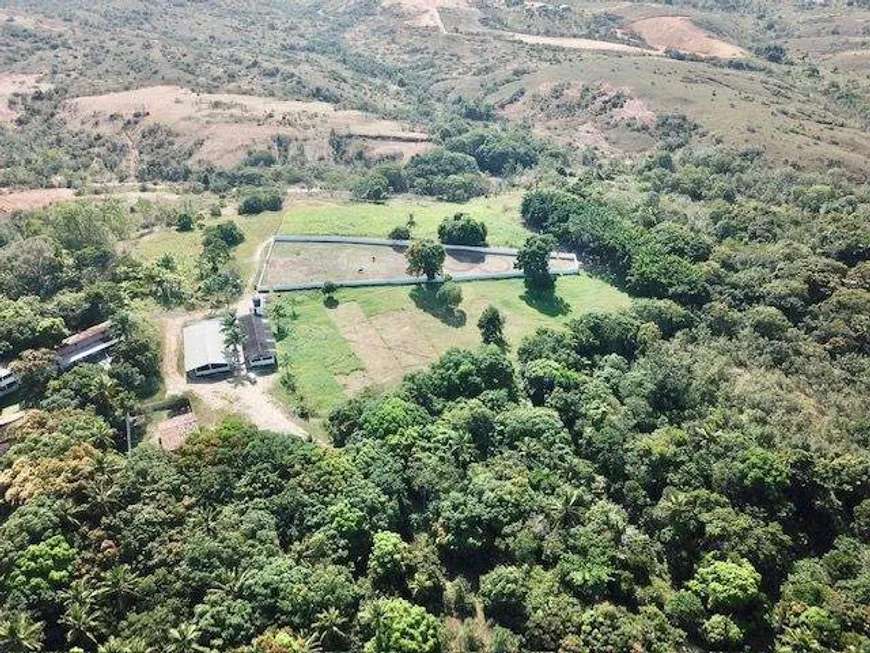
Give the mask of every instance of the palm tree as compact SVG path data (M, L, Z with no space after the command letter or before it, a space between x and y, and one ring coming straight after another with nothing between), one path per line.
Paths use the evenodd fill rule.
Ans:
M244 341L244 336L236 314L231 311L225 314L221 321L221 332L224 338L224 345L226 349L237 379L240 373L241 369L239 348Z
M43 630L43 623L34 621L25 612L15 612L0 619L0 650L9 653L31 653L42 650Z
M347 620L336 607L331 607L318 614L312 628L320 643L329 650L341 650L347 642L348 637L344 630Z
M129 599L136 596L138 592L138 579L128 564L122 564L114 566L108 570L104 576L101 591L114 599L116 607L119 613L123 613Z
M202 646L198 643L201 633L195 624L185 622L175 628L171 628L168 633L167 653L207 653L211 650L206 647Z
M97 645L97 635L101 629L100 619L101 612L90 603L79 601L68 602L66 611L58 621L67 627L66 639L69 644L81 644L86 646Z
M104 643L97 648L97 653L153 653L153 649L148 646L144 641L138 638L127 640L123 640L112 636Z

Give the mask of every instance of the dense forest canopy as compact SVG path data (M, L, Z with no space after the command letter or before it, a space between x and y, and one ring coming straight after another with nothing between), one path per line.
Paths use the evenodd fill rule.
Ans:
M0 418L0 652L205 653L695 652L862 653L870 652L870 194L866 182L867 79L849 57L861 57L866 3L776 3L736 0L682 0L665 3L374 2L152 3L27 1L21 10L0 4L0 76L41 73L43 85L9 95L0 111L0 187L10 191L69 191L61 202L0 212L0 367L21 383ZM523 293L511 301L553 320L512 341L511 315L490 303L473 320L476 347L452 348L394 382L356 389L322 416L293 405L319 439L259 429L239 414L215 414L173 451L145 435L134 417L174 407L168 370L182 365L163 337L170 321L218 315L222 335L237 357L242 334L231 307L247 303L262 251L308 187L337 193L357 210L387 211L397 198L441 213L424 239L413 210L381 237L407 241L408 272L434 282L433 293L416 286L404 299L460 333L468 284L444 278L445 246L497 246L505 223L524 236L515 263ZM196 110L209 116L236 109L231 127L279 118L234 105L242 96L307 103L304 111L349 112L400 132L372 139L330 127L317 143L277 130L225 166L202 155L208 139L152 122L147 110L81 118L68 105L81 96L167 86L173 107L187 101L179 87L208 98ZM677 51L603 54L510 37L599 39L606 44L652 50L630 27L636 20L688 18L708 36L739 43L746 56L710 59ZM613 311L570 306L548 264L554 249L577 254L586 273L630 295ZM77 333L103 327L114 342L110 364L59 365L57 352ZM278 341L293 342L305 317L294 295L265 302ZM281 356L278 397L297 397L297 369ZM497 225L473 203L514 196L506 215ZM709 109L674 96L674 71L688 96L715 87ZM345 299L329 281L315 299L331 310ZM856 48L822 55L814 47L824 37ZM603 70L632 84L586 83ZM634 96L651 77L663 96ZM335 343L314 342L324 363ZM171 247L143 255L168 233ZM381 140L408 149L380 155ZM332 216L334 233L348 233L342 216ZM187 395L183 399L204 415L211 409Z

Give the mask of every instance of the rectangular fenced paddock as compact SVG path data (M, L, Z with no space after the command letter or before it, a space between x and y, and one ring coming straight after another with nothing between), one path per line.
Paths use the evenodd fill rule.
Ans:
M409 242L359 238L292 236L276 236L258 283L258 288L261 292L320 288L326 281L345 286L391 285L419 283L422 279L407 276L405 253ZM522 273L514 269L516 250L500 248L484 248L453 246L445 246L446 254L443 272L457 280L499 279L521 277ZM549 265L553 274L575 274L579 272L579 265L574 254L554 254Z

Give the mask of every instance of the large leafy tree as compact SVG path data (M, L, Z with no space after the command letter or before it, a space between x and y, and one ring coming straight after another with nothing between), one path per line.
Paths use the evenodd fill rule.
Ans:
M430 241L420 241L412 242L404 254L407 261L407 273L412 276L424 276L431 281L441 274L446 256L444 248L440 244Z
M556 245L555 239L550 236L532 236L528 238L518 252L514 267L522 271L528 288L537 291L551 291L554 285L554 281L549 267L551 254Z

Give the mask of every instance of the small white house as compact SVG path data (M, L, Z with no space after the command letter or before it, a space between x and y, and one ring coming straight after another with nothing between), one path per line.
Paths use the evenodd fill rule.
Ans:
M111 350L119 341L112 333L110 321L106 321L66 338L56 352L58 364L64 371L80 363L106 363L110 360Z
M19 385L19 379L13 372L0 364L0 397L6 396L16 391Z

